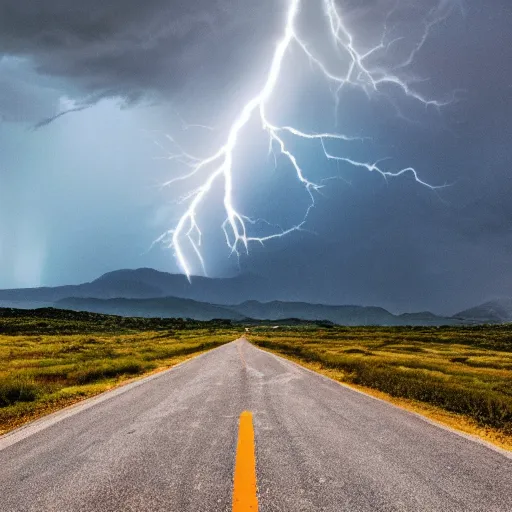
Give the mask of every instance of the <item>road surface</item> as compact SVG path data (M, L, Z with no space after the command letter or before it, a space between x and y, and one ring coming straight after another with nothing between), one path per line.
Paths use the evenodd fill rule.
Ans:
M416 415L347 388L257 348L240 339L191 360L175 368L87 402L0 438L0 511L22 511L150 511L203 512L232 510L233 478L240 415L245 409L253 414L259 511L353 511L512 511L512 459L497 450L434 425Z

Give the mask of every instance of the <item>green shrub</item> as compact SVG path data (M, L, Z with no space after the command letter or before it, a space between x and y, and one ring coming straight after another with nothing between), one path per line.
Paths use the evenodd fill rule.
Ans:
M212 340L214 341L207 341L200 343L190 344L186 344L175 346L160 346L152 347L143 354L142 358L146 361L164 360L179 356L185 356L200 351L212 349L224 343L224 341Z
M20 402L31 402L36 400L41 391L40 387L33 381L29 379L21 377L9 377L0 379L0 407L5 407Z
M86 364L78 369L73 371L68 374L68 379L77 384L87 384L104 379L116 377L120 375L132 375L141 373L145 370L150 369L151 365L144 364L136 360L130 359L126 359L102 363L90 364Z
M367 353L367 351L356 348L351 348L343 351L344 353L349 354L361 354L366 355Z

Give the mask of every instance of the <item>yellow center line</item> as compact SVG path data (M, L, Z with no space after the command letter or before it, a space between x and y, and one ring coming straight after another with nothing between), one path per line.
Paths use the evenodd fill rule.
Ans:
M232 512L239 512L258 511L257 487L256 478L256 467L254 433L252 415L250 411L243 411L240 417L238 440L234 476L234 482L232 502Z

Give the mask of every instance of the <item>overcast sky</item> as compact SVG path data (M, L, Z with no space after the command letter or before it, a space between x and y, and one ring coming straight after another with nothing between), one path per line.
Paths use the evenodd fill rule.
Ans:
M229 254L221 228L222 190L214 188L200 215L206 266L211 277L250 272L271 277L291 297L325 302L381 305L395 311L431 310L447 314L493 297L512 296L512 29L512 6L508 0L398 0L337 1L361 53L379 43L386 24L388 41L397 39L373 64L392 69L422 95L448 104L438 109L419 104L392 87L368 96L354 89L343 92L336 117L330 87L297 49L290 51L269 109L276 122L315 132L339 130L368 140L328 147L340 155L371 162L384 158L383 167L392 172L411 165L425 183L449 186L434 191L415 182L410 174L387 180L375 173L326 161L316 145L293 143L309 180L327 180L302 232L255 247L239 261ZM288 0L146 0L36 1L0 0L0 288L85 282L116 268L152 267L179 273L172 250L151 243L176 223L186 207L178 198L199 185L200 181L163 188L162 183L184 171L178 164L162 158L176 150L168 134L185 150L205 157L225 141L231 123L249 97L261 88L282 29ZM237 207L247 214L287 228L301 219L309 198L293 177L293 169L280 158L276 169L266 153L267 142L252 125L243 135L236 162ZM299 18L300 31L310 47L322 52L328 48L321 0L308 0ZM422 39L426 24L434 20L428 39L408 66L399 67Z

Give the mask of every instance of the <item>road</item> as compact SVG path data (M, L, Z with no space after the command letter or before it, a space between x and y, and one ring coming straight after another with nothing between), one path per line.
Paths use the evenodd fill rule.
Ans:
M172 369L64 411L0 439L0 511L150 511L203 512L232 510L233 477L240 415L245 409L253 414L259 511L269 511L444 511L512 511L512 459L503 453L425 421L421 417L353 390L261 350L241 338Z

